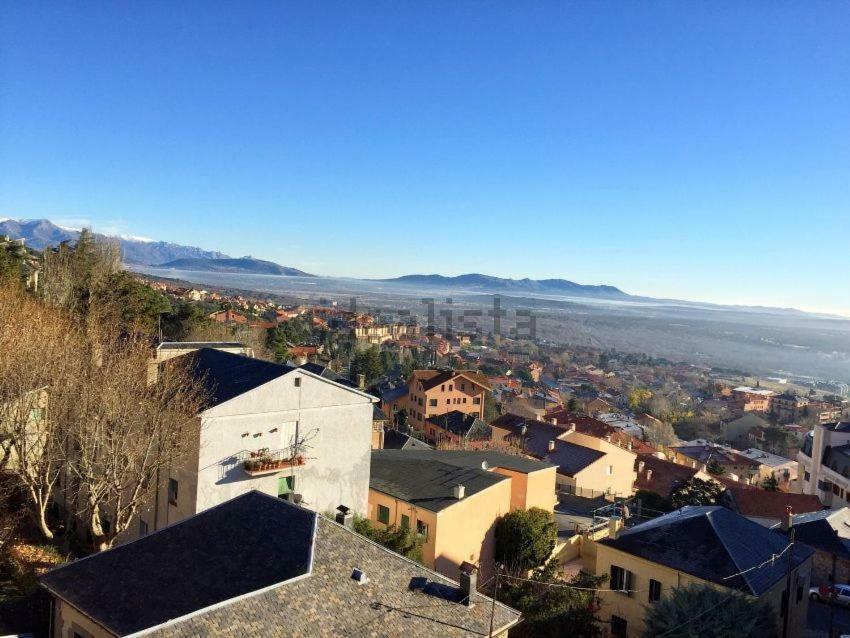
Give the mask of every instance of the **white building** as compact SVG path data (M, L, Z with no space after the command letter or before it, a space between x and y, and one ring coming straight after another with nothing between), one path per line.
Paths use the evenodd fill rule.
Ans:
M823 503L833 509L838 509L850 503L850 422L845 421L817 425L804 438L802 447L797 457L798 463L798 475L802 493L817 495Z
M210 397L207 408L198 415L199 434L197 446L183 467L173 469L169 476L160 478L160 488L154 503L141 517L139 533L143 534L183 519L251 490L256 490L297 501L314 511L331 512L343 505L359 515L367 515L373 406L377 399L361 391L314 374L306 370L251 358L212 348L201 348L187 354L196 374L203 379Z

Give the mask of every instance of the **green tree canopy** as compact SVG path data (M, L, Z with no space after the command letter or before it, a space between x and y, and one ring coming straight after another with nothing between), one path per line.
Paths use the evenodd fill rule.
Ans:
M761 638L774 638L778 637L777 614L768 604L749 598L741 593L728 590L719 590L707 585L693 585L674 589L671 594L646 609L644 638L727 638L731 636L757 636Z
M354 531L368 538L409 559L422 563L422 540L412 529L392 525L385 528L379 528L366 518L355 517L354 524Z
M533 507L527 510L517 509L503 516L497 520L495 532L495 559L510 571L527 571L543 565L550 558L557 539L557 526L552 513L540 508Z
M535 571L529 580L519 581L505 578L499 592L499 600L522 612L523 622L511 631L512 638L560 638L566 635L577 638L594 638L603 635L596 614L599 608L599 600L596 593L567 587L599 588L608 576L593 576L581 572L568 581L558 574L558 559L552 559L541 569Z

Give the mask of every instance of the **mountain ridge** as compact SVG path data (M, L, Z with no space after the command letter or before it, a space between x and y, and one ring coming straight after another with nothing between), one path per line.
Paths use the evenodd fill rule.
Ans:
M94 232L96 238L117 241L120 246L123 261L128 264L141 265L151 265L182 258L198 258L215 259L230 258L226 254L216 251L209 251L196 247L149 239L110 235ZM28 246L37 250L53 247L63 242L75 242L79 235L79 230L58 225L47 219L22 220L6 218L0 220L0 235L8 235L14 239L24 239Z
M386 283L396 283L427 286L440 286L478 290L498 290L518 292L530 292L560 294L572 294L613 298L627 298L631 296L614 286L606 285L586 285L563 279L534 279L526 278L520 279L504 278L478 273L468 273L455 276L447 276L436 274L414 274L391 278L374 280Z
M315 276L295 268L280 265L274 262L254 258L249 256L238 258L219 258L215 259L193 258L182 258L160 264L152 265L156 268L210 272L254 274L265 274L289 276L302 276L311 277Z

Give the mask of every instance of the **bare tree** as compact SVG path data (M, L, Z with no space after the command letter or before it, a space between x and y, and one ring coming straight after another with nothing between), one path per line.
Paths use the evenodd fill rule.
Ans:
M95 341L82 377L73 417L68 424L73 455L68 470L77 489L78 514L85 520L92 535L94 549L108 549L122 532L126 531L157 486L156 476L159 470L178 464L192 448L193 442L198 440L198 413L202 407L204 398L201 384L180 357L161 366L156 383L148 385L147 368L150 355L149 344L142 338L108 336Z
M80 334L58 313L43 305L16 286L0 287L0 383L0 432L2 463L26 496L32 518L45 538L50 539L54 536L47 519L47 512L64 464L66 432L60 420L52 418L49 408L52 403L59 406L75 399L75 368Z

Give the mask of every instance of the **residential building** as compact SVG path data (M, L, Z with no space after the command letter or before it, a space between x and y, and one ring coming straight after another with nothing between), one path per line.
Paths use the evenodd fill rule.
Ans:
M484 396L491 391L490 385L484 376L476 372L463 370L459 371L418 370L413 372L407 384L407 394L401 397L400 407L407 410L409 424L416 430L424 431L429 418L455 411L473 415L480 419L483 418Z
M799 482L802 493L817 495L821 502L833 509L845 507L850 501L850 420L825 424L818 424L805 437L800 451L797 456L798 464L798 478L803 477Z
M723 469L724 475L733 480L750 483L759 478L759 463L730 448L701 440L697 440L678 446L667 448L674 462L701 468L705 472L710 465L717 464Z
M249 322L248 318L242 314L229 309L227 309L211 313L208 317L219 323L232 324L248 324Z
M789 524L782 527L793 527L795 531L795 539L816 550L813 559L811 584L815 585L850 582L850 508L843 507L836 510L828 509L806 513L794 513Z
M519 419L514 415L503 415L491 423L493 440L514 444L526 454L557 466L558 490L581 496L627 496L632 495L635 477L635 453L630 450L628 445L621 447L608 440L579 432L576 426L562 427L549 423L528 419Z
M721 506L688 506L615 534L596 543L596 574L609 574L608 587L613 591L603 595L600 616L605 623L610 623L611 636L631 638L643 635L646 608L660 601L676 588L696 584L707 585L723 591L740 592L770 605L776 613L777 626L781 627L787 611L788 638L801 638L805 631L813 550L798 542L786 553L788 541L785 536L761 526ZM770 560L784 553L785 561ZM785 592L790 577L790 592Z
M186 434L194 439L192 448L184 464L163 477L155 499L141 515L140 530L155 530L188 517L251 490L294 499L317 511L332 511L341 504L365 516L368 499L369 468L373 426L373 404L377 399L361 391L303 369L242 356L209 348L201 348L184 355L186 362L205 386L208 402Z
M489 451L385 450L372 452L369 501L369 519L379 526L407 527L414 530L423 541L422 553L424 564L450 576L465 562L477 564L484 580L494 573L494 544L495 522L501 516L517 508L540 507L552 512L555 502L555 466L520 456Z
M754 428L761 428L765 429L771 426L768 421L757 414L751 412L730 420L721 422L721 432L723 439L734 445L741 447L748 447L748 436Z
M731 390L731 401L733 408L740 412L748 412L752 411L756 412L769 413L771 398L775 394L773 391L745 386L740 386Z
M774 478L781 483L788 483L796 480L797 476L797 461L775 454L761 450L757 448L749 448L740 452L741 455L759 463L758 473L760 481L770 477Z
M496 635L503 636L519 620L519 613L476 592L477 576L474 572L460 573L460 584L404 558L314 512L253 490L134 542L63 565L41 577L41 584L53 598L50 638L108 638L145 635L154 638L272 636L276 637L358 635L367 627L372 636L487 636L493 615ZM339 513L338 519L347 524L351 516Z
M424 435L427 441L436 445L446 443L459 445L484 441L489 441L491 437L490 426L475 414L467 414L458 410L454 410L443 414L429 417L426 421L424 429Z
M805 397L792 394L787 392L770 396L769 409L771 414L778 422L783 423L791 422L803 416L803 411L809 404L809 399Z

